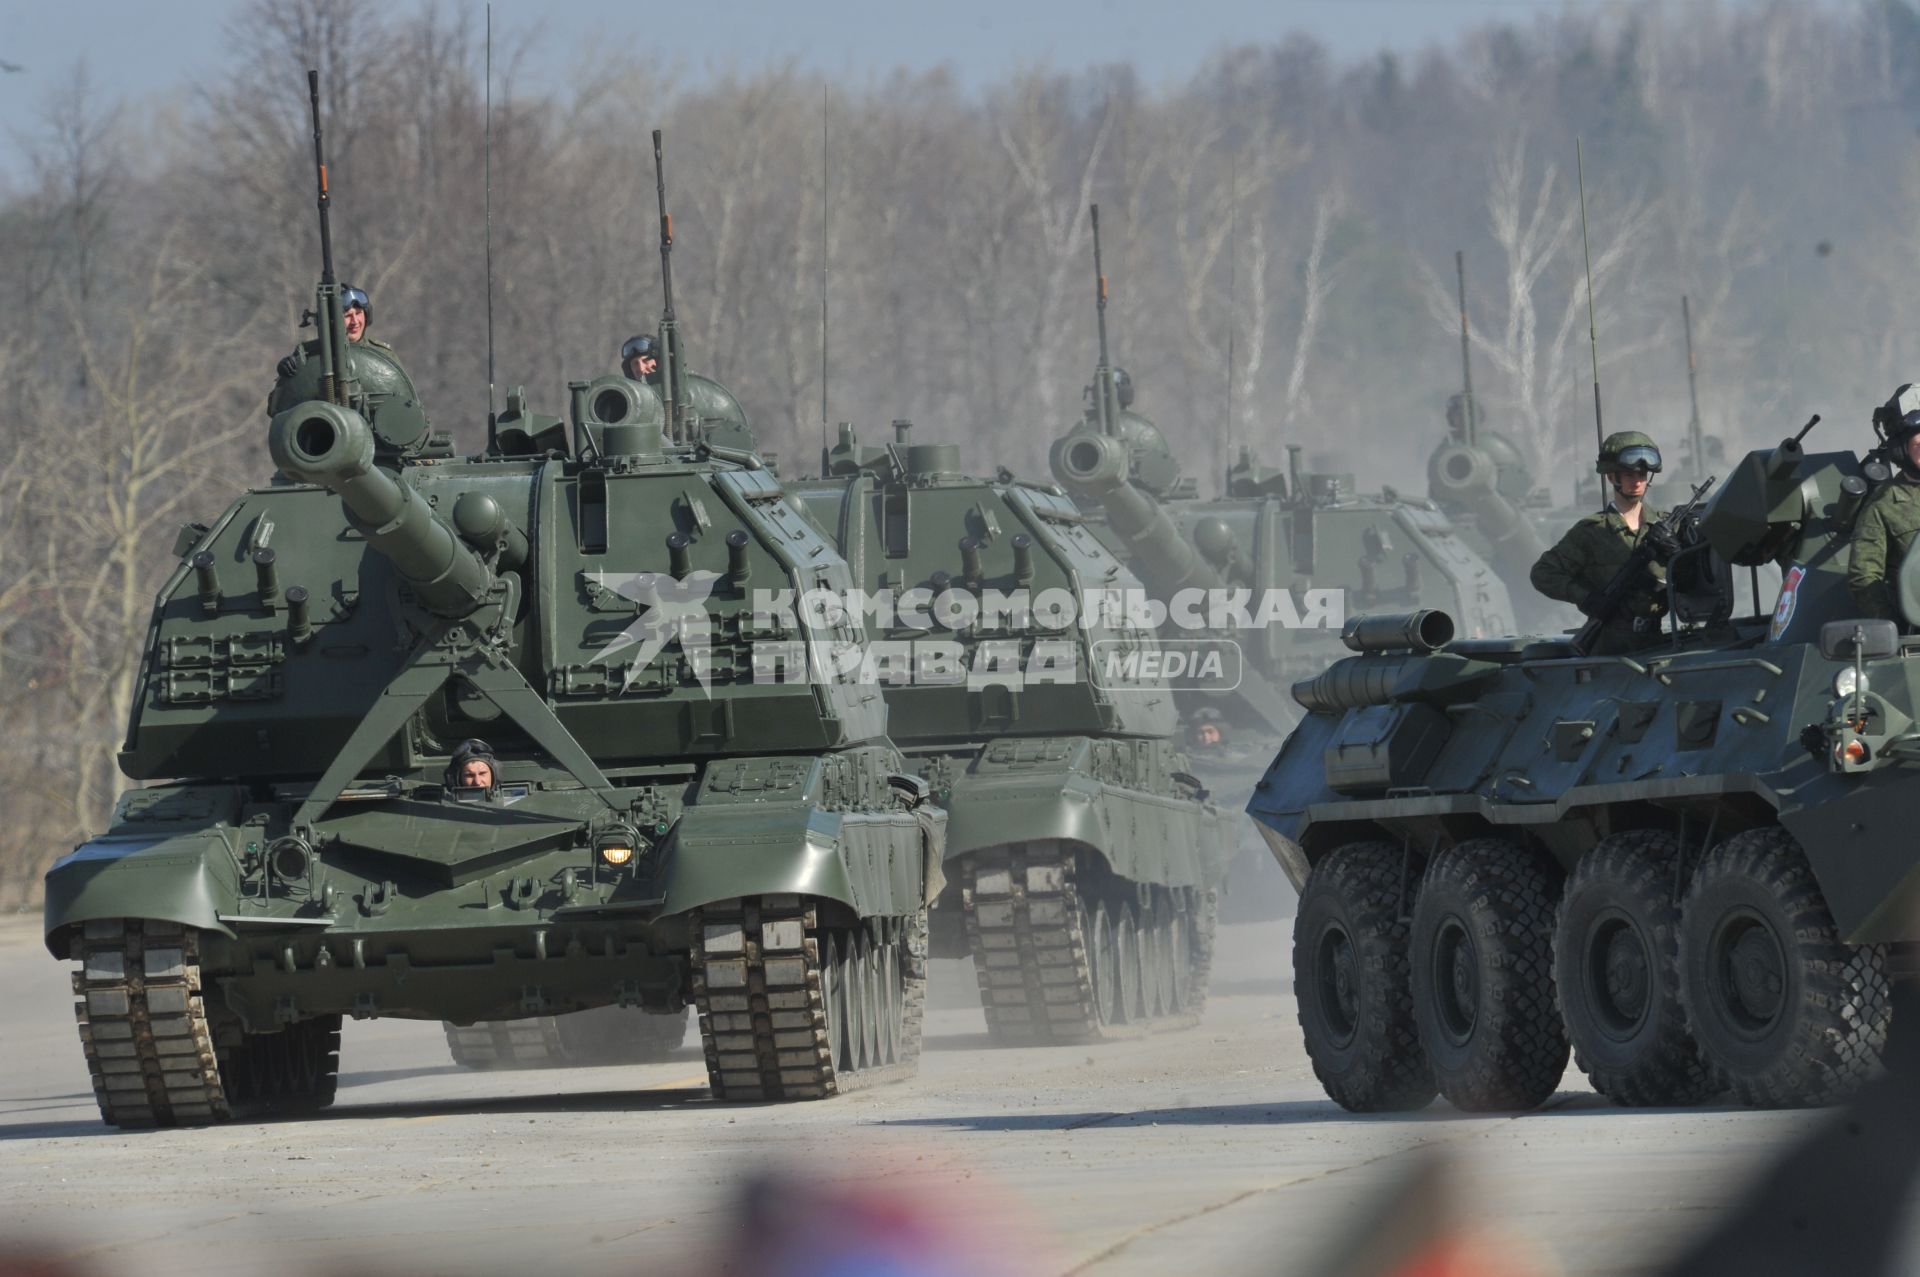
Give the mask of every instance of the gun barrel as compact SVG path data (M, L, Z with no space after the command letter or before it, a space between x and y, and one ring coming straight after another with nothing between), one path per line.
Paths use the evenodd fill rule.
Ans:
M326 487L340 497L351 522L412 586L416 598L433 613L452 618L467 616L486 600L494 580L488 567L409 487L375 465L372 432L356 411L313 400L280 413L269 426L269 450L278 468L293 479Z
M1157 501L1129 481L1128 447L1116 436L1078 431L1058 440L1052 450L1051 463L1054 473L1075 496L1103 507L1111 530L1128 546L1131 565L1147 587L1164 596L1188 588L1213 589L1225 586L1221 576L1208 565Z

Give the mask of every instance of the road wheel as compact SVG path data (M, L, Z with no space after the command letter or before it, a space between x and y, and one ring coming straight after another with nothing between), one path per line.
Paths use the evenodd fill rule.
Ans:
M1437 1089L1416 1028L1409 971L1408 930L1402 898L1406 856L1399 847L1383 841L1342 846L1315 866L1300 899L1294 928L1293 965L1298 1017L1314 1072L1331 1099L1352 1112L1386 1112L1418 1109L1431 1101ZM1404 890L1411 895L1418 880L1404 883Z
M1793 1107L1826 1104L1842 1099L1873 1073L1884 1051L1892 1015L1886 946L1845 944L1799 845L1786 830L1771 825L1738 834L1709 851L1696 871L1683 905L1679 937L1681 991L1696 1040L1709 1064L1725 1073L1734 1096L1751 1107Z
M1550 864L1513 844L1493 838L1462 842L1436 855L1426 871L1414 909L1411 939L1411 977L1417 1023L1440 1093L1462 1111L1531 1110L1552 1095L1566 1067L1570 1048L1554 994L1552 942L1559 875Z
M1722 1089L1693 1040L1680 999L1677 942L1680 914L1673 890L1678 841L1668 832L1651 830L1620 833L1601 841L1582 858L1568 881L1560 903L1554 945L1556 990L1575 1058L1597 1092L1626 1107L1695 1104Z
M1104 1026L1123 1022L1117 990L1117 960L1112 923L1104 903L1096 903L1086 924L1093 977L1094 996L1100 1025Z
M1123 905L1116 908L1113 925L1118 1023L1136 1024L1144 1019L1139 956L1140 936L1131 908Z

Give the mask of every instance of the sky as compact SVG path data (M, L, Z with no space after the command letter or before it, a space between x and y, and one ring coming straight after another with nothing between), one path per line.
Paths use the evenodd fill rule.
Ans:
M901 66L920 69L947 64L968 87L988 83L1018 66L1044 63L1067 69L1131 61L1150 85L1183 79L1224 45L1276 41L1295 29L1311 32L1342 57L1362 57L1383 47L1414 49L1492 20L1521 20L1561 9L1568 0L1253 0L963 0L708 0L703 5L643 5L634 0L494 0L496 33L541 30L540 51L528 79L561 79L569 59L601 37L630 29L634 40L656 44L694 73L716 64L742 70L792 58L805 68L860 79ZM0 61L23 70L0 69L0 168L19 165L19 135L38 121L37 98L84 57L95 85L136 105L223 65L225 21L241 0L84 0L0 0ZM446 7L484 10L484 0L440 0ZM668 16L665 27L642 24L640 14Z
M707 68L743 70L791 59L808 69L861 81L901 66L916 70L948 65L968 88L982 86L1021 66L1044 64L1067 70L1130 61L1150 87L1183 80L1223 46L1277 42L1295 30L1313 35L1342 59L1360 60L1383 49L1411 52L1485 24L1605 6L1608 0L1181 0L805 0L710 0L693 6L644 5L637 0L494 0L494 20L499 38L538 30L537 54L520 78L529 90L561 83L571 59L625 30L679 61L695 80ZM0 88L0 179L18 178L24 170L24 146L39 121L39 97L85 57L94 86L138 109L223 66L225 20L244 0L0 0L0 64ZM439 0L444 7L482 12L485 0ZM1720 0L1665 0L1675 8Z

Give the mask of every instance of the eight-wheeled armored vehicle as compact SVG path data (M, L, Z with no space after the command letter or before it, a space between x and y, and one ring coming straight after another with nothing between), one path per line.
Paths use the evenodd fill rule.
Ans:
M1206 993L1213 939L1215 895L1231 857L1237 821L1223 814L1189 771L1157 639L1125 607L1140 587L1089 529L1077 507L1054 485L966 476L952 444L913 442L907 422L885 447L861 446L848 425L822 463L827 478L792 485L816 523L838 544L857 583L877 601L870 670L888 698L890 733L949 813L945 891L933 914L936 954L972 957L990 1032L1001 1043L1078 1042L1195 1022Z
M1890 621L1860 620L1845 581L1850 529L1863 503L1890 473L1879 452L1806 454L1798 437L1744 458L1704 511L1670 569L1675 632L1655 646L1622 656L1584 656L1562 641L1458 639L1441 613L1366 618L1349 625L1351 656L1293 688L1307 715L1260 782L1248 809L1302 895L1294 939L1294 979L1308 1052L1329 1095L1351 1110L1418 1108L1438 1092L1463 1109L1528 1109L1553 1093L1571 1051L1595 1088L1623 1105L1683 1104L1727 1092L1756 1107L1825 1103L1873 1070L1888 1037L1890 980L1906 969L1920 932L1920 863L1904 827L1920 754L1920 646ZM1733 617L1734 568L1774 562L1786 572L1773 613ZM1920 557L1909 557L1900 580L1907 619L1920 621Z

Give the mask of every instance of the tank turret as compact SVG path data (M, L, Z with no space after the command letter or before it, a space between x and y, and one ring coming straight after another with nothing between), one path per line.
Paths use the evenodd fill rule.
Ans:
M1049 456L1054 473L1074 496L1103 508L1109 528L1125 545L1135 570L1149 589L1166 596L1188 588L1213 589L1225 584L1219 573L1208 565L1159 502L1128 478L1133 467L1129 449L1120 437L1076 430L1056 442Z
M389 558L422 605L438 615L455 618L470 614L488 598L494 577L482 559L433 513L412 488L401 484L374 463L374 440L364 420L352 410L314 400L276 416L269 433L269 450L277 467L290 478L322 486L339 495L353 525L377 551Z

